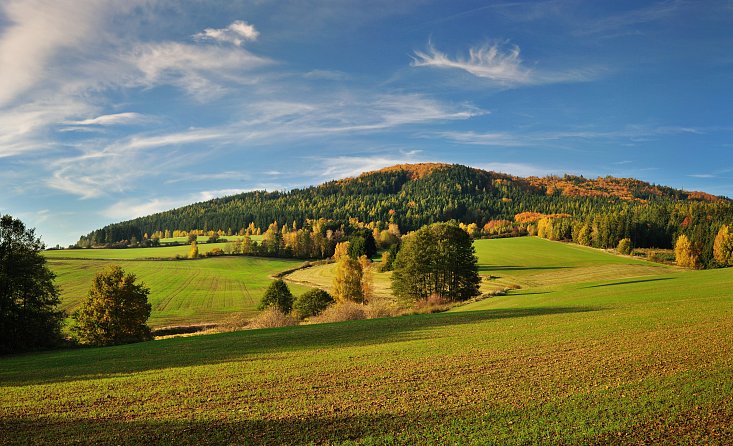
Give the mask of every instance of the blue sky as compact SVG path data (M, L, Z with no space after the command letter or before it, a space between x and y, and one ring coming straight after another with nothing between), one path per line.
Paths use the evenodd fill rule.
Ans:
M0 169L0 212L20 217L50 245L74 243L81 235L106 224L215 197L256 189L281 190L314 184L397 163L435 161L465 164L524 176L571 173L592 177L614 175L733 197L733 3L729 1L440 1L314 1L20 0L4 0L0 6Z

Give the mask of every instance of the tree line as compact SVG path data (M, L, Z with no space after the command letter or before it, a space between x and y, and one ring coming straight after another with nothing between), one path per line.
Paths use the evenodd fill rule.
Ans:
M211 233L244 235L258 229L263 233L273 222L305 229L309 223L323 218L339 227L354 219L385 229L391 222L408 232L432 223L455 220L466 225L474 225L483 232L498 231L520 213L565 214L584 220L605 215L620 215L629 226L628 233L640 247L672 247L678 229L688 214L700 215L712 214L717 220L731 219L733 208L730 201L630 180L605 179L592 182L581 177L565 176L550 183L523 179L462 166L454 165L432 170L429 174L416 178L407 170L396 169L369 173L355 178L330 182L317 186L283 192L256 191L217 199L106 226L83 236L79 242L80 246L101 245L135 239L139 241L154 234L172 234L176 231L199 231L203 234ZM622 188L623 193L600 195L591 193L593 187ZM566 195L580 185L584 187L582 195Z

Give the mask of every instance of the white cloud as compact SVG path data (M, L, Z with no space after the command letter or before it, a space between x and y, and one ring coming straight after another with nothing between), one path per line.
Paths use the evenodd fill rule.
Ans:
M503 85L525 84L530 83L531 72L521 66L520 50L518 46L514 45L506 51L502 51L498 44L488 45L469 49L469 59L462 58L452 59L429 44L426 51L414 51L412 66L419 67L453 68L463 70L475 76L488 79Z
M452 59L444 53L436 49L429 42L427 51L415 51L411 65L415 67L426 67L455 69L462 70L472 75L505 87L570 82L579 82L591 80L599 75L600 70L596 68L571 69L555 72L547 71L541 72L524 67L520 54L520 49L516 44L504 49L498 43L470 48L468 58L459 57Z
M230 43L237 46L241 46L245 41L255 41L259 37L259 33L254 26L238 19L225 28L216 29L208 28L202 32L198 33L193 36L195 40L213 40L213 41Z
M159 43L138 45L126 58L138 71L139 75L130 77L127 82L128 86L140 85L150 87L161 85L173 85L181 88L200 100L208 101L219 97L227 91L226 84L233 82L239 84L256 84L259 78L248 74L253 70L271 64L271 60L258 56L239 48L224 48L212 46L200 46L170 42Z
M0 77L2 84L0 91L0 106L10 102L48 76L54 76L53 70L46 69L51 61L60 54L60 50L77 46L87 39L98 24L108 6L104 3L91 0L56 0L52 1L34 0L5 0L1 8L8 24L0 36Z
M97 125L103 126L112 125L123 125L134 124L147 121L147 117L143 114L132 112L127 112L123 113L119 113L115 114L103 115L93 118L83 119L85 120L69 121L65 122L65 124L82 126Z

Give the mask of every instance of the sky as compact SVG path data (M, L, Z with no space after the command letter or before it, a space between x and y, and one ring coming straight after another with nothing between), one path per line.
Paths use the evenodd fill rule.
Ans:
M523 176L555 174L633 177L654 183L733 197L733 1L595 1L249 0L196 1L142 0L4 0L0 5L0 172L0 213L23 219L49 246L73 244L81 235L111 223L221 196L254 190L284 190L316 184L399 163L424 162L456 163Z

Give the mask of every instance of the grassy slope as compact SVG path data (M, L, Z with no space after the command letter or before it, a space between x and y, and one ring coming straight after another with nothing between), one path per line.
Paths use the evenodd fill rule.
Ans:
M88 291L94 274L106 265L114 263L122 266L125 271L134 273L152 290L149 299L153 307L149 325L157 327L179 324L189 324L219 322L234 313L242 313L243 318L251 316L256 312L255 308L270 281L269 275L298 266L302 261L237 256L178 261L54 259L50 258L49 265L57 275L57 283L61 290L62 308L68 311L75 310ZM115 255L111 251L136 252L140 255L156 248L142 249L114 250L91 250L102 254ZM293 284L290 288L296 296L309 288ZM162 250L174 248L157 248Z
M505 273L500 280L541 283L534 289L524 288L518 293L482 301L449 313L173 339L119 347L43 353L0 359L0 444L93 442L127 444L155 442L172 444L223 443L259 444L317 442L436 444L577 443L730 443L733 439L730 420L733 414L733 270L688 271L652 266L657 276L625 270L648 265L601 253L533 239L481 241L478 251L488 271ZM569 265L579 270L616 267L614 276L580 275L581 283L547 274Z

